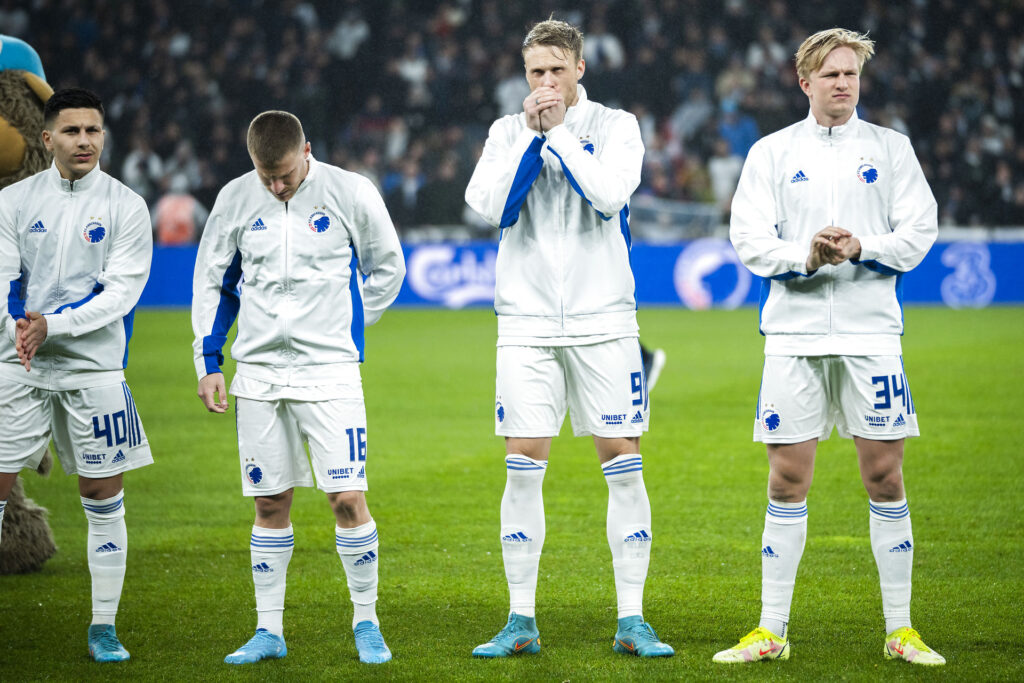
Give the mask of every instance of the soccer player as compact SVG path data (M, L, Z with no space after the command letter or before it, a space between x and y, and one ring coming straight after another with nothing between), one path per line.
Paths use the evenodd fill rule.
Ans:
M639 438L648 427L649 404L639 345L633 277L629 261L628 199L639 183L644 150L636 117L589 100L579 81L585 72L580 30L554 18L534 25L521 47L530 91L521 112L495 121L466 192L467 204L500 230L495 298L498 326L495 420L496 433L505 437L507 482L502 500L500 540L510 596L508 623L491 641L475 648L474 657L499 657L540 651L539 634L535 619L535 596L539 561L545 533L542 485L552 438L557 435L569 407L575 436L592 435L609 491L607 525L618 599L618 628L614 641L615 651L647 657L673 655L673 648L661 642L641 613L652 538L650 505L643 480Z
M250 546L258 619L255 636L224 660L233 665L286 656L283 616L287 568L294 548L290 511L295 486L316 486L326 493L336 521L336 547L346 574L352 602L355 643L362 663L383 663L391 660L376 614L379 551L377 529L366 503L367 428L359 367L364 351L364 325L376 322L397 295L406 270L397 235L379 193L367 178L314 160L299 120L288 112L270 111L258 115L249 126L246 143L255 169L227 184L219 193L201 240L195 271L193 293L194 360L199 379L198 395L209 411L223 414L228 408L221 350L237 315L239 329L231 350L238 367L230 388L236 399L236 418L243 494L254 497L255 517Z
M901 276L921 262L937 236L937 206L907 137L857 118L860 70L874 52L873 42L857 32L836 28L815 33L803 42L795 56L799 82L810 103L809 117L757 142L748 155L732 205L731 239L745 266L764 279L759 327L766 338L764 367L753 438L766 444L769 464L768 503L762 542L762 608L759 626L733 647L716 654L713 661L726 663L789 658L787 627L795 579L806 536L808 509L805 501L811 484L817 441L829 437L835 424L841 437L854 439L863 482L870 500L868 510L871 545L879 573L886 632L884 655L920 664L941 666L945 659L925 645L910 623L913 538L901 470L905 438L919 435L915 409L902 362L900 337L902 333Z
M53 157L53 166L0 191L0 281L10 284L10 295L0 300L6 333L0 335L0 421L6 432L0 443L0 522L7 496L21 467L35 467L52 438L65 473L78 475L79 492L88 523L87 559L92 581L92 623L88 630L89 651L94 660L105 663L128 660L129 654L116 637L115 620L126 568L127 540L123 486L123 472L153 463L150 448L124 375L135 307L148 278L152 254L150 217L144 199L98 168L104 142L104 107L99 97L88 90L74 88L56 91L44 106L43 142Z

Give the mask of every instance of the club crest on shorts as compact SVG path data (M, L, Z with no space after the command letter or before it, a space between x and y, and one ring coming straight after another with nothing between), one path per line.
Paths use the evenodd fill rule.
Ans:
M326 207L314 206L314 212L308 217L308 226L313 232L322 233L328 230L331 226L331 219L322 209Z
M91 220L85 227L83 231L83 237L85 241L93 244L101 242L105 237L107 233L107 229L98 220Z
M776 412L772 406L767 406L761 410L761 425L766 432L774 432L781 426L781 416Z
M264 476L261 468L254 463L250 463L245 466L245 476L250 483L255 486L260 484Z
M865 164L860 165L857 171L857 175L859 180L864 183L869 184L875 183L879 177L879 172L873 165L865 163Z
M500 401L497 401L495 405L496 412L496 416L499 423L503 422L505 415L505 411Z

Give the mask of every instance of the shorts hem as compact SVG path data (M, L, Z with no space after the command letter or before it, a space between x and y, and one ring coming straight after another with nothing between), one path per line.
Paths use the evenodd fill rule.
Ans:
M341 487L324 488L324 487L317 486L318 489L323 492L328 494L333 493L338 493L350 491L361 491L365 492L368 491L368 486L365 481L360 485Z
M496 429L494 435L509 438L554 438L558 436L557 430L554 434L549 433L545 433L541 435L538 435L534 433L524 433L518 432L512 433L500 431Z
M588 427L581 427L579 431L573 428L573 434L578 437L585 436L592 436L600 438L640 438L648 429L624 431L600 430L592 429Z
M153 464L154 459L150 455L149 457L140 459L136 458L134 462L127 463L126 466L112 470L108 472L95 472L83 473L79 471L66 471L66 474L71 475L73 474L88 479L98 479L109 478L136 469Z
M811 439L815 439L818 441L827 440L831 432L831 429L829 434L823 437L821 432L818 431L804 435L770 437L763 434L754 436L752 441L775 445L782 445L802 443Z
M295 488L315 488L315 483L304 481L295 482L265 490L257 490L248 488L243 485L243 496L250 497L273 496Z
M891 441L909 438L915 438L920 436L920 432L914 433L909 430L900 433L880 434L876 432L867 434L863 433L849 432L840 436L844 438L852 439L854 436L868 440L877 441Z

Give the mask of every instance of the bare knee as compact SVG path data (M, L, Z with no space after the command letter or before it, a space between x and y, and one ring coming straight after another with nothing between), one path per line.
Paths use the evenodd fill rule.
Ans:
M339 526L350 528L370 521L370 516L363 491L344 491L328 494L328 499Z
M811 482L810 478L791 470L778 470L772 469L769 474L768 495L770 499L781 502L800 502L806 500Z
M93 500L105 500L115 496L123 489L123 474L118 474L111 477L99 478L90 478L79 476L78 481L79 492L82 497Z
M886 469L862 473L863 482L871 500L878 502L891 502L903 499L905 496L901 468Z
M258 496L254 498L257 525L267 528L286 528L290 522L290 510L292 499L292 490L271 496Z

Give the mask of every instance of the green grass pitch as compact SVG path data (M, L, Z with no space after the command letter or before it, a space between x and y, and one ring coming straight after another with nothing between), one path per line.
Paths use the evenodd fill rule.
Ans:
M869 679L1021 680L1024 666L1018 638L1024 618L1024 449L1022 445L1024 308L975 310L907 309L906 366L924 436L909 442L904 469L915 529L914 622L927 641L948 658L942 671L882 660L883 625L876 570L869 546L867 499L859 480L852 444L836 437L821 446L809 502L809 538L799 573L791 620L792 658L787 662L725 669L710 658L756 625L759 612L760 540L765 506L766 458L750 437L763 348L754 310L697 312L656 308L639 313L645 342L666 349L669 363L652 397L652 430L641 443L656 532L644 614L677 653L672 659L644 661L613 654L614 588L604 529L606 490L590 441L564 435L555 442L546 484L547 537L537 601L543 649L539 655L504 661L474 661L469 651L504 625L508 602L498 537L498 508L505 477L502 443L492 430L495 319L490 311L392 310L369 332L363 373L369 423L369 501L381 535L379 616L395 660L376 669L358 664L351 636L351 605L333 540L333 520L322 493L301 489L292 512L297 547L290 567L285 622L288 658L238 669L221 660L249 637L256 623L247 549L253 509L240 490L233 415L207 415L195 395L187 311L139 311L128 376L157 464L126 476L129 565L117 626L133 660L123 665L96 665L87 659L85 637L90 611L83 518L74 479L57 472L47 479L26 475L27 493L48 508L61 552L37 575L0 577L0 680L343 680L520 680Z

